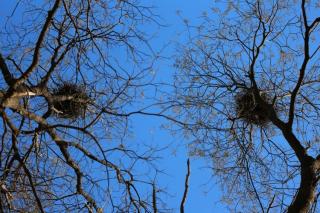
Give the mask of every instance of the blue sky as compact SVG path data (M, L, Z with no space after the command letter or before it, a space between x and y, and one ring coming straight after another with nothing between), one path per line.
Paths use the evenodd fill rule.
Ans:
M160 118L135 116L132 122L132 125L136 140L141 141L147 144L158 144L161 146L169 145L169 148L162 152L162 158L158 161L158 165L168 174L159 176L159 182L161 186L165 186L170 196L165 197L168 206L178 212L180 203L184 188L184 183L186 171L186 163L188 156L186 145L188 141L181 137L174 137L161 127L162 124L166 124L169 122ZM174 61L170 60L176 53L175 43L184 39L183 32L186 30L183 23L183 19L187 19L191 24L195 24L201 21L200 17L204 11L209 11L214 3L208 0L196 1L188 0L184 1L178 0L164 0L160 1L153 1L156 7L155 11L161 18L166 27L158 29L156 37L150 42L155 50L160 49L165 45L170 43L161 54L169 58L168 60L161 60L157 65L157 74L158 80L165 82L170 79L174 72L172 65ZM189 185L190 185L189 191L185 207L187 213L199 212L208 213L220 212L218 213L228 212L224 206L219 201L221 195L220 186L216 184L211 171L208 167L210 165L204 160L191 158L191 172ZM180 10L180 17L176 14Z

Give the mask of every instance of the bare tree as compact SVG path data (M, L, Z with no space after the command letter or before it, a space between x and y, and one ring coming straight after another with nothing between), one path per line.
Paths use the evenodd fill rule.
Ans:
M67 212L71 211L82 212L109 212L150 211L156 207L152 205L152 192L155 186L153 174L157 171L152 164L154 149L146 147L137 149L124 141L128 132L128 116L139 112L139 97L143 88L149 84L153 77L150 73L153 63L154 55L147 42L150 38L139 28L140 24L155 23L156 17L149 6L145 6L136 0L121 0L117 1L101 0L68 0L40 1L18 0L1 28L0 67L1 71L0 84L1 141L0 148L0 212ZM136 107L136 112L130 111Z
M175 78L175 95L169 102L177 117L184 123L183 127L184 133L193 139L189 146L191 155L205 157L212 162L212 168L225 193L224 200L232 212L258 212L319 212L317 205L320 190L318 186L320 166L319 137L319 87L320 83L319 78L319 38L319 1L289 1L283 0L269 1L252 0L248 1L228 1L215 3L210 13L204 14L201 25L193 26L185 19L189 39L186 45L179 44L179 52L183 53L178 56L175 64L177 71Z

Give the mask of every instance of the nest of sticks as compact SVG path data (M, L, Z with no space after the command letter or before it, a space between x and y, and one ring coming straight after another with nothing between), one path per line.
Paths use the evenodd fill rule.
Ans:
M237 94L235 98L236 112L237 117L242 119L243 120L247 123L256 125L261 126L267 126L270 122L266 112L264 111L262 106L255 100L253 89L246 89L241 91ZM263 100L265 102L269 104L271 103L271 99L266 93L262 92L260 92L260 96Z
M87 94L84 86L80 86L76 84L68 83L63 83L53 90L52 96L53 98L53 105L55 113L58 117L69 119L75 119L79 117L84 117L87 109L90 102L90 98L88 94Z

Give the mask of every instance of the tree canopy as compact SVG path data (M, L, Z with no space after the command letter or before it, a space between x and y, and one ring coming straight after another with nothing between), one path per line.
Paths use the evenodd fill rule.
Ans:
M149 2L136 0L65 0L43 1L20 0L15 2L9 16L1 22L0 47L0 211L7 212L168 212L172 207L166 205L165 189L158 179L166 169L156 164L159 148L154 144L143 145L130 143L130 118L134 115L157 117L164 119L170 131L186 137L178 143L185 143L188 147L188 159L185 179L180 181L184 186L184 191L181 195L180 212L184 212L184 205L188 199L191 160L197 158L206 159L224 194L221 199L230 212L318 212L320 159L319 132L320 100L319 58L320 6L317 1L307 1L277 0L215 1L207 12L202 14L200 24L184 19L185 30L176 43L174 56L164 57L155 52L151 42L154 33L148 30L167 28L161 22L163 18ZM160 82L154 72L155 63L163 63L163 58L169 58L173 75L165 82ZM152 98L148 100L144 97L148 92Z
M212 168L215 174L220 177L220 182L224 187L226 195L225 200L231 208L242 208L249 212L283 212L317 212L318 186L320 159L318 136L319 104L319 42L318 35L320 18L316 12L319 6L316 1L232 1L214 8L215 15L205 14L201 25L193 26L187 22L189 42L180 46L183 52L177 59L175 65L178 70L175 83L176 95L172 100L172 106L177 107L177 116L189 123L185 128L195 139L190 145L192 154L205 157L212 161Z

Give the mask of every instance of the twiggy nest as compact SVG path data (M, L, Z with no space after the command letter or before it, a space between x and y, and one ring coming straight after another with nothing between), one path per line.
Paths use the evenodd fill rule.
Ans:
M85 90L84 86L80 86L75 84L69 83L65 83L57 87L53 92L53 105L55 113L58 117L70 119L75 119L81 116L84 117L86 111L88 107L89 101L90 103L90 98L87 94Z
M266 126L270 121L267 116L267 114L263 109L259 103L255 100L254 96L253 89L248 89L240 92L236 95L235 99L236 107L236 111L237 117L241 118L242 119L247 123L256 125L261 126ZM266 103L270 103L271 102L269 97L266 93L260 92L261 97Z

